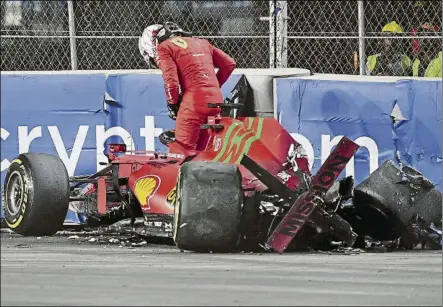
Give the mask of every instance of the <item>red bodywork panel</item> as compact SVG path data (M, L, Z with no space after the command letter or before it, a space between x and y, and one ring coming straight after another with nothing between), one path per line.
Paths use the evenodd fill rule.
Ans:
M215 119L217 124L221 124L225 127L220 132L213 129L202 130L198 150L192 160L199 160L237 164L242 174L243 180L243 188L251 188L257 191L265 190L266 186L244 167L239 164L242 157L246 154L273 175L277 175L282 169L282 165L287 159L291 146L300 152L301 156L295 159L300 171L310 175L307 158L302 149L282 126L273 118L260 118L256 117L235 119L227 117ZM185 157L190 156L194 153L187 152L176 142L169 144L169 153L166 159L143 155L133 155L127 154L119 157L111 163L121 164L119 177L128 177L128 184L141 205L142 210L144 214L173 214L173 208L175 201L175 188L178 171ZM294 176L284 183L294 191L300 184L298 177ZM210 118L208 122L213 124L214 118Z
M297 234L314 211L317 205L321 203L325 194L332 186L346 165L358 149L359 145L347 138L343 138L320 168L313 178L309 190L305 192L299 197L268 239L266 244L273 249L280 253L284 251L292 240Z

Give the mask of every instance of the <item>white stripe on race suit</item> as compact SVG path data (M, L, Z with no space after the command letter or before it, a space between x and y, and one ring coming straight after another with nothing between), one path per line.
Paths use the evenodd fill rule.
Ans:
M171 86L167 85L167 89L168 99L170 102L172 100L172 96L170 87Z

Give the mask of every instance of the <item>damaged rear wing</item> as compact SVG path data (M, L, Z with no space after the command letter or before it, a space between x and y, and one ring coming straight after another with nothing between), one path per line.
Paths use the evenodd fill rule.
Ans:
M268 188L288 202L293 204L274 231L266 243L266 247L282 254L292 240L299 232L308 220L312 220L315 223L319 223L331 229L335 235L344 241L349 245L352 246L357 238L357 234L353 232L349 224L336 214L327 212L319 206L324 201L324 197L326 193L332 186L351 158L352 158L360 146L348 138L343 137L334 150L320 168L313 178L312 182L307 191L297 197L298 194L284 184L246 155L242 159L240 163L265 184Z

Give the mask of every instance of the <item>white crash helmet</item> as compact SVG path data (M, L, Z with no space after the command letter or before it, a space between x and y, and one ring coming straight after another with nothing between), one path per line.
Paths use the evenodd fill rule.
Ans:
M149 66L149 67L156 66L154 60L156 53L156 48L158 44L157 35L159 30L163 29L163 25L158 24L154 24L149 26L145 28L142 34L139 38L139 50L144 59Z
M147 27L144 30L141 37L139 39L139 49L140 53L150 67L156 67L154 60L156 56L156 49L159 44L169 38L173 34L178 34L182 36L190 36L193 34L186 32L176 24L172 22L167 22L164 24L154 24Z

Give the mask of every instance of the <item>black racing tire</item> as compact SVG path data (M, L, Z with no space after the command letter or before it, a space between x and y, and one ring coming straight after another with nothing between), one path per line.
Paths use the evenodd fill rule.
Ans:
M177 200L175 204L173 238L178 249L204 253L211 252L234 252L238 246L240 239L240 224L243 198L241 174L237 166L223 163L196 161L192 161L184 163L180 169L177 181Z
M12 161L5 176L3 205L5 221L8 227L16 233L26 236L51 236L61 229L68 210L70 192L69 177L66 169L60 158L54 155L39 153L26 153L20 155Z

